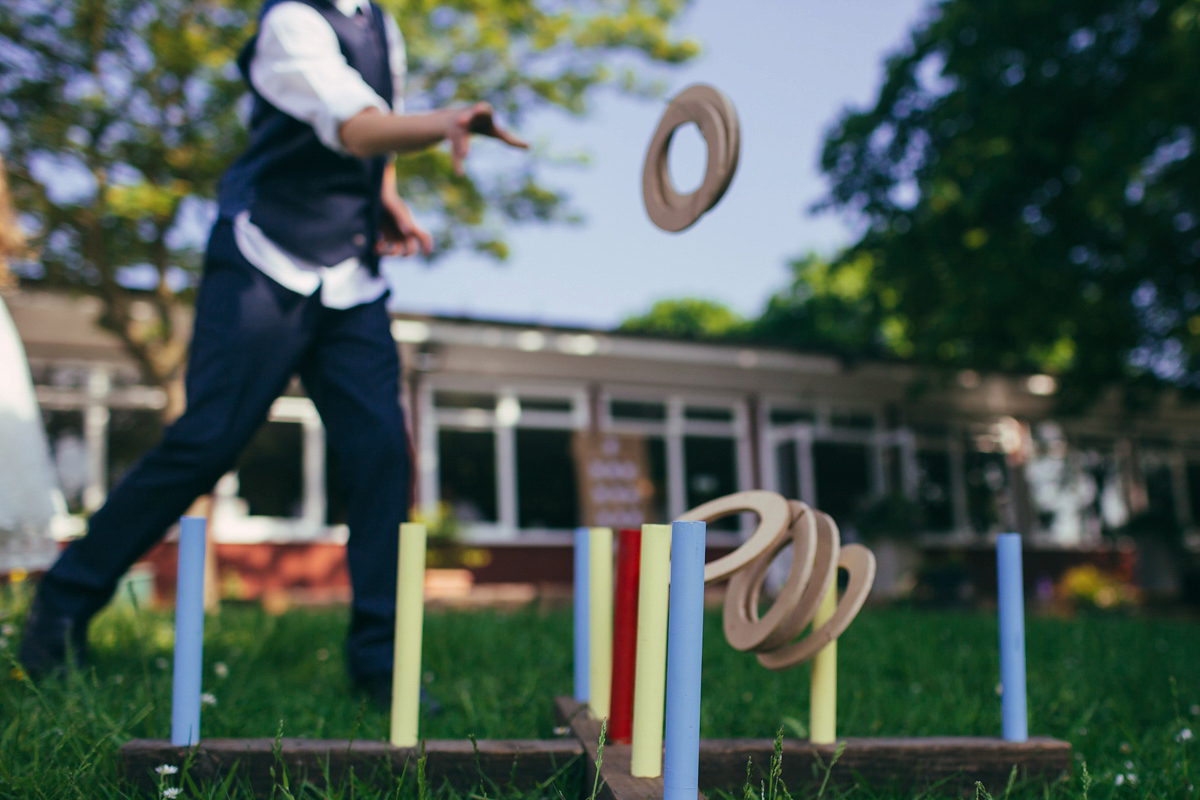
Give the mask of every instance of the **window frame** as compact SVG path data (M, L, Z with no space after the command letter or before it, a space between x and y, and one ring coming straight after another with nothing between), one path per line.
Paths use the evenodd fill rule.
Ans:
M497 521L471 523L463 529L466 538L473 543L515 543L536 544L555 543L569 540L571 529L519 528L516 432L519 428L577 432L588 428L588 399L586 387L574 382L522 381L494 382L472 377L437 375L423 382L417 394L420 424L417 433L420 506L426 509L437 508L440 496L438 432L443 429L471 431L490 430L495 437ZM495 410L441 408L434 405L434 393L447 391L495 395ZM524 410L521 406L521 397L568 401L570 411Z

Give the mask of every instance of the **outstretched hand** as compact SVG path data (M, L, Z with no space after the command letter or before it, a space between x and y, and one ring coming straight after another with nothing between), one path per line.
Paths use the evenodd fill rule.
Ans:
M407 205L394 192L385 191L383 199L384 212L381 218L380 238L376 250L382 255L407 257L419 253L429 257L433 249L433 239L429 232L416 221ZM391 183L386 185L394 186L394 178Z
M446 137L450 141L455 174L463 175L463 163L469 151L471 134L478 134L497 139L510 146L522 149L528 149L527 143L496 124L492 106L485 102L478 102L468 108L452 112L452 116Z

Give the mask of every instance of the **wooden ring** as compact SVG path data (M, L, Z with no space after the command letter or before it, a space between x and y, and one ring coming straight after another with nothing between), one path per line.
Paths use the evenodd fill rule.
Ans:
M750 490L736 493L710 501L687 512L678 519L686 521L703 521L708 523L730 514L747 511L758 513L759 523L754 533L734 551L705 565L704 580L706 584L724 579L751 563L767 551L770 547L790 525L792 517L788 501L776 493L759 490Z
M835 585L841 549L840 535L836 525L828 514L814 510L817 533L817 542L812 579L795 607L793 614L781 622L775 635L759 650L764 651L776 649L796 639L813 620L830 586Z
M698 218L716 205L730 185L738 163L740 151L740 126L732 102L712 86L698 84L688 87L670 101L649 144L643 169L643 199L649 217L656 226L670 232L679 232L694 224ZM696 124L707 145L707 166L701 187L684 196L676 192L670 181L668 166L668 151L674 132L689 121Z
M806 637L794 643L769 652L760 652L757 656L760 665L772 670L782 670L811 659L822 649L841 635L861 609L866 600L874 579L876 566L874 556L870 550L858 544L851 544L841 548L837 566L849 572L849 584L830 620Z
M729 577L722 622L727 640L738 651L754 651L762 666L780 671L813 658L819 651L842 634L864 605L874 580L876 568L874 554L860 544L841 546L838 527L831 517L798 501L788 501L776 493L757 490L736 493L710 501L684 514L680 519L709 522L731 514L752 510L760 520L753 534L736 550L705 565L705 584ZM793 560L786 583L767 612L760 616L757 609L771 561L790 540L794 546ZM835 586L839 567L850 573L847 588L829 619L806 636L797 640L815 617L830 588Z
M814 512L802 502L790 501L793 520L791 526L774 541L765 555L731 577L724 604L723 626L727 641L738 651L773 649L786 642L788 638L778 638L777 629L788 620L804 595L813 573L814 560L818 550L817 526ZM769 610L760 617L758 607L761 588L774 558L790 541L793 545L793 557L787 580Z
M718 199L725 193L731 183L740 159L740 123L735 109L730 99L724 94L714 89L715 94L721 109L719 113L725 126L727 157L725 164L725 172L726 178L720 188Z

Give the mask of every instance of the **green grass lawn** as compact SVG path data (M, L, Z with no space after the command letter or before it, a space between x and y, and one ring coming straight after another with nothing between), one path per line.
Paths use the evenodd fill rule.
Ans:
M1033 617L1028 622L1030 733L1070 740L1078 757L1073 781L1047 788L1016 787L1012 798L1199 798L1195 753L1200 730L1200 621L1086 616L1072 620ZM167 738L170 726L172 617L126 606L107 609L92 626L92 666L66 680L34 687L11 672L25 598L10 591L0 605L0 798L123 798L136 796L120 779L115 750L128 738ZM879 609L865 611L840 641L839 734L850 736L999 735L997 626L992 614ZM272 617L255 608L229 607L206 623L204 690L214 702L203 709L203 736L386 739L389 720L350 694L341 659L346 611L295 611ZM441 715L422 724L425 738L530 738L554 736L553 696L571 693L571 621L569 609L428 614L423 662L427 687L446 707ZM717 612L706 620L702 735L710 737L804 736L808 710L807 667L774 674L725 644ZM238 787L188 786L180 797L249 797ZM341 787L309 797L382 797L358 787ZM860 786L846 794L853 797L886 797ZM398 796L418 797L417 787L405 785ZM1005 786L987 787L998 798ZM1092 783L1085 789L1084 761Z

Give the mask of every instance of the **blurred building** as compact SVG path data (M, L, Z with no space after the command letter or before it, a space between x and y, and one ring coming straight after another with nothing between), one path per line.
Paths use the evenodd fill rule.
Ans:
M1053 419L1054 378L965 372L932 378L901 362L844 361L831 355L737 345L668 340L592 330L397 314L391 327L405 367L404 395L417 450L416 491L421 508L448 510L468 542L523 553L516 559L536 564L535 548L562 548L583 517L578 436L608 432L637 440L644 454L637 477L652 521L666 520L709 499L742 489L766 488L802 499L830 513L851 534L878 498L901 495L919 507L927 540L979 544L1000 530L1021 530L1045 548L1091 547L1138 515L1187 532L1200 524L1200 409L1166 400L1154 414L1131 420L1114 398L1102 399L1083 417ZM162 390L146 385L116 338L95 327L99 306L91 299L25 289L5 297L29 356L64 492L74 512L98 508L108 490L161 433ZM347 536L335 464L316 410L297 384L275 403L269 421L216 491L213 534L221 545L336 545ZM739 540L738 520L728 520L709 543L732 545Z

